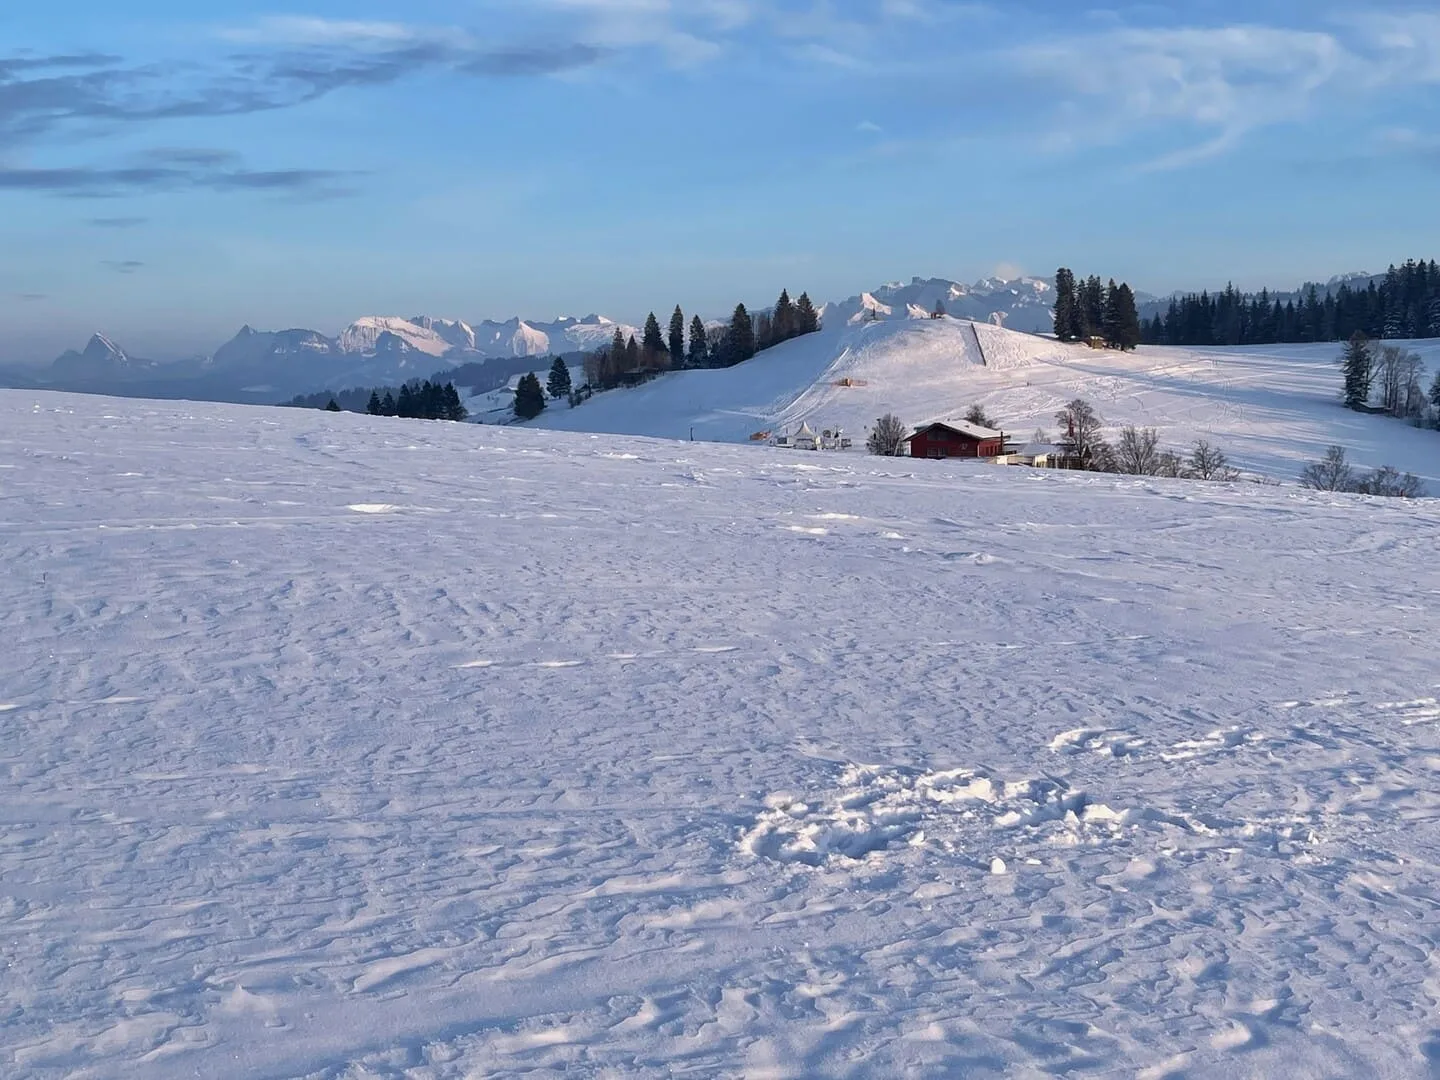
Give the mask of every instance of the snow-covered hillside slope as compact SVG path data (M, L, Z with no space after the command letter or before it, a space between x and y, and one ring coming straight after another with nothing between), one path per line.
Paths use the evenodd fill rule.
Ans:
M1440 433L1414 429L1394 419L1348 412L1339 405L1340 377L1336 345L1271 346L1266 349L1202 350L1143 348L1134 353L1102 352L963 320L894 320L843 325L788 342L732 369L671 373L638 389L602 393L574 410L553 406L535 423L558 429L690 438L742 442L755 432L795 430L804 421L817 430L839 426L861 439L877 417L891 411L911 425L957 415L978 403L1008 432L1028 440L1039 427L1054 432L1056 410L1075 397L1086 398L1100 411L1113 438L1124 425L1154 426L1167 446L1184 451L1199 437L1213 442L1247 472L1289 481L1334 442L1345 446L1361 466L1391 464L1427 478L1440 495ZM1440 363L1440 341L1413 343L1433 372Z
M1100 477L213 405L162 403L0 392L0 603L7 647L0 651L0 1075L31 1080L270 1078L1017 1076L1429 1077L1437 1057L1440 725L1439 504Z
M1042 357L1075 351L1051 340L1001 331L991 326L947 319L932 321L880 321L840 327L789 341L733 368L671 373L635 389L601 393L576 409L551 408L536 423L560 429L688 438L691 427L697 439L744 442L756 431L796 429L801 422L859 433L887 410L917 421L949 408L986 361L1006 370Z

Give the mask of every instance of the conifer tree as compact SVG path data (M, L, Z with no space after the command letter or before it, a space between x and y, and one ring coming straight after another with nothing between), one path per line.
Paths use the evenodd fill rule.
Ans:
M641 350L633 334L626 344L624 352L625 360L625 371L629 372L638 370L640 366Z
M513 408L515 416L522 420L532 419L540 414L546 407L545 397L537 376L533 372L524 374L517 385Z
M735 308L729 327L726 340L727 365L733 365L746 361L755 355L756 349L755 327L745 306L742 302Z
M1113 348L1119 348L1119 326L1118 287L1112 277L1105 288L1101 315L1100 332L1104 337L1107 345Z
M700 368L708 365L708 348L707 333L703 320L697 314L691 322L687 365L692 368Z
M801 335L817 332L821 328L819 315L807 293L803 292L796 303L795 314L797 333Z
M1112 344L1125 351L1135 350L1141 342L1142 335L1139 315L1133 292L1127 283L1123 282L1113 291L1112 301L1114 324L1114 338Z
M1430 388L1428 395L1431 404L1436 413L1434 418L1437 429L1440 429L1440 370L1437 370L1434 380Z
M332 396L324 411L335 412L339 412L343 410Z
M1054 314L1054 327L1057 338L1062 341L1076 341L1081 337L1080 316L1074 273L1069 269L1061 267L1057 272L1055 281L1056 295Z
M796 317L795 309L787 290L782 289L782 293L777 301L771 320L772 336L775 343L782 342L796 336Z
M417 414L415 407L414 394L409 384L403 384L397 399L397 415L402 418L415 418Z
M609 348L602 360L600 368L600 382L602 386L613 385L622 372L626 370L626 340L623 330L617 327L615 331Z
M647 356L653 356L666 351L666 345L657 319L653 311L648 316L644 327L643 334L642 346Z
M670 319L668 338L668 345L671 367L677 369L683 367L685 362L685 322L682 308L677 304Z
M376 390L372 390L366 411L368 415L375 416L381 415L382 406L382 402Z
M1104 334L1104 303L1105 291L1100 278L1093 275L1088 278L1080 292L1080 302L1082 326L1081 337Z
M468 418L468 411L464 406L452 381L446 384L444 390L446 419L456 422L462 422Z
M1347 408L1360 409L1368 404L1373 383L1374 360L1369 339L1361 332L1357 330L1346 345L1341 361L1344 378L1344 402Z
M381 410L380 415L391 417L397 416L398 412L398 405L392 392L388 389L381 403Z
M548 379L547 390L550 398L555 399L568 396L572 389L572 380L568 366L561 357L556 356L553 361Z

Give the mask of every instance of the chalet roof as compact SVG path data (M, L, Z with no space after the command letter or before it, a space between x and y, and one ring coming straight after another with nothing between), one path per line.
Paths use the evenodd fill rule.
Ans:
M1060 455L1065 452L1065 448L1057 444L1043 443L1030 443L1023 446L1018 452L1021 456L1034 457L1052 455Z
M952 431L980 441L1003 439L1003 432L963 420L946 420L934 421L920 425L917 431L908 438L912 439L936 427L942 427Z

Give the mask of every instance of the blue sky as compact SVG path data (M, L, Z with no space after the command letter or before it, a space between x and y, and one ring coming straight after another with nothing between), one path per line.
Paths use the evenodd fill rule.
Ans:
M629 320L679 304L708 315L771 298L783 286L827 300L912 273L970 279L1001 271L1050 275L1058 264L1128 279L1141 289L1279 285L1440 251L1440 13L1424 8L1226 0L1089 10L1055 0L1009 3L915 0L331 0L262 9L248 0L70 0L62 20L50 5L18 0L0 7L0 333L10 359L48 358L101 328L133 352L164 358L213 349L243 323L336 330L362 313L541 318L598 311Z

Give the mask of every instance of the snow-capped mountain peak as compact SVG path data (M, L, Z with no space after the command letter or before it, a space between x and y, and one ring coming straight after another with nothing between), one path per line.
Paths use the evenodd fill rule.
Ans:
M128 364L129 360L127 353L102 333L96 332L90 339L81 355L91 361L109 362L120 365Z
M454 348L472 352L476 347L476 335L474 329L464 321L448 319L439 319L426 316L413 316L408 321L417 327L433 333Z
M1012 329L1030 332L1047 332L1052 326L1052 299L1050 284L1038 278L985 279L971 285L942 278L924 278L916 276L907 284L892 282L837 303L826 304L821 310L822 321L832 325L837 320L849 324L891 318L923 318L942 308L948 315L985 322L999 320Z
M337 343L341 351L347 353L366 354L381 351L410 350L438 358L450 351L453 346L440 333L404 318L376 316L368 316L358 319L340 333Z

